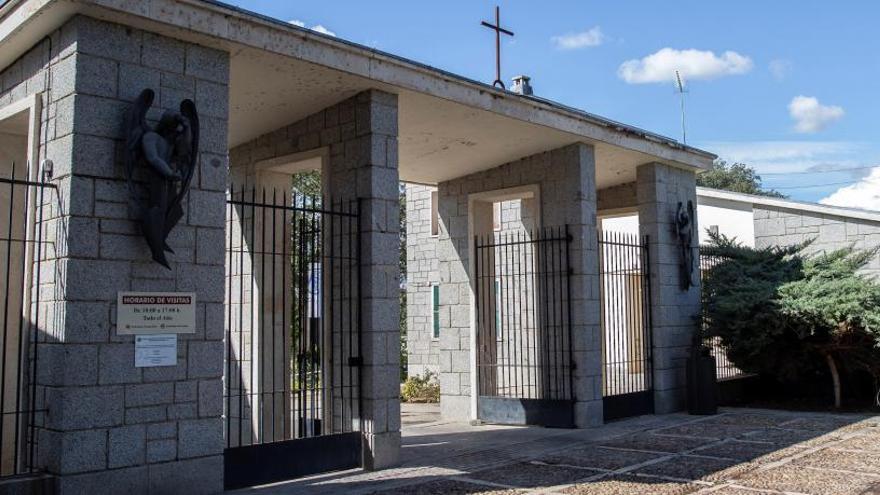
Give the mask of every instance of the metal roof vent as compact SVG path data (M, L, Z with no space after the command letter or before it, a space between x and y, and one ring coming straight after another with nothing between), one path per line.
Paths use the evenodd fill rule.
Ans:
M533 89L529 83L530 81L530 77L525 75L519 75L512 78L513 84L511 91L515 93L528 96L533 94Z

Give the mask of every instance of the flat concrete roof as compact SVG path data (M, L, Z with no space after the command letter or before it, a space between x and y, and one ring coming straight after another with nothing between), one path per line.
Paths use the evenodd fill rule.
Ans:
M225 50L231 54L229 141L231 147L272 131L371 87L398 94L400 134L400 171L402 180L431 184L480 171L528 155L580 141L594 145L596 152L598 188L633 181L637 165L653 161L696 170L707 168L716 155L679 143L675 140L544 99L516 94L388 53L329 36L219 2L199 0L11 0L0 9L0 67L6 67L47 34L78 13Z

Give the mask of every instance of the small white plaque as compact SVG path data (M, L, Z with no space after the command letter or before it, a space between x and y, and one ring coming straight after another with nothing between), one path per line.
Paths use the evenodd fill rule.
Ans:
M177 365L177 334L156 334L152 335L139 335L135 336L135 367L150 367L173 366Z
M195 319L195 293L119 292L117 299L117 335L134 335L195 333L196 324Z

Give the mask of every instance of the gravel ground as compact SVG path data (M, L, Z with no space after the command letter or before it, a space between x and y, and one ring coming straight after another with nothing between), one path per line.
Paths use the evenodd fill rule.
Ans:
M851 495L861 494L867 490L873 482L880 481L880 478L826 470L805 468L792 465L785 465L763 471L749 473L740 480L738 484L761 489L767 489L785 492L794 492L821 495Z
M465 481L449 479L451 480L442 480L388 490L376 493L384 494L407 495L468 495L472 494L495 495L514 495L526 492L521 490L504 488L498 488Z
M639 474L651 475L692 480L714 481L727 479L755 468L752 464L743 462L706 457L684 456L676 456L664 461L639 468L635 472Z
M712 444L706 447L695 450L694 454L731 459L743 462L768 462L798 453L806 449L796 444L790 447L781 448L776 444L764 442L737 440L728 440L728 441Z
M588 484L579 484L563 489L562 493L573 495L639 495L643 494L662 495L681 495L694 493L700 490L703 486L692 483L661 480L654 478L620 475L606 477Z
M515 464L478 472L469 476L470 478L508 485L513 487L536 488L567 484L595 476L602 472L589 469L527 462Z
M447 493L507 493L496 491L503 487L524 490L523 494L670 495L696 494L717 495L805 494L824 495L880 495L880 425L880 417L765 411L736 412L688 420L673 425L646 430L599 442L587 442L527 461L462 475L462 479L474 484L460 485L469 491L456 491L451 488ZM434 495L435 491L396 492Z
M794 464L820 468L844 470L872 474L880 474L880 453L876 452L855 451L851 450L823 449L797 460Z
M658 434L638 434L602 443L602 446L610 447L627 450L633 450L666 453L678 453L694 449L712 443L712 439L687 437L657 435Z
M405 432L406 457L401 467L382 471L329 475L323 479L247 492L252 495L320 493L429 495L453 494L528 495L682 495L687 494L710 495L880 495L880 416L728 409L712 417L698 417L681 414L635 418L587 430L563 430L462 425L425 421L422 410L413 415Z
M658 454L642 452L609 449L587 444L585 446L537 459L548 464L559 464L592 468L604 470L617 470L625 467L643 463L652 460L663 458L663 454Z

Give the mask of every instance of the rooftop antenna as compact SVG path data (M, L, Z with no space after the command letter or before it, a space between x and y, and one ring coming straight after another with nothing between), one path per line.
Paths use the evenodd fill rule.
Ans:
M679 70L676 69L674 72L676 88L680 96L681 121L682 133L682 143L687 146L686 131L685 108L685 89L682 77Z

